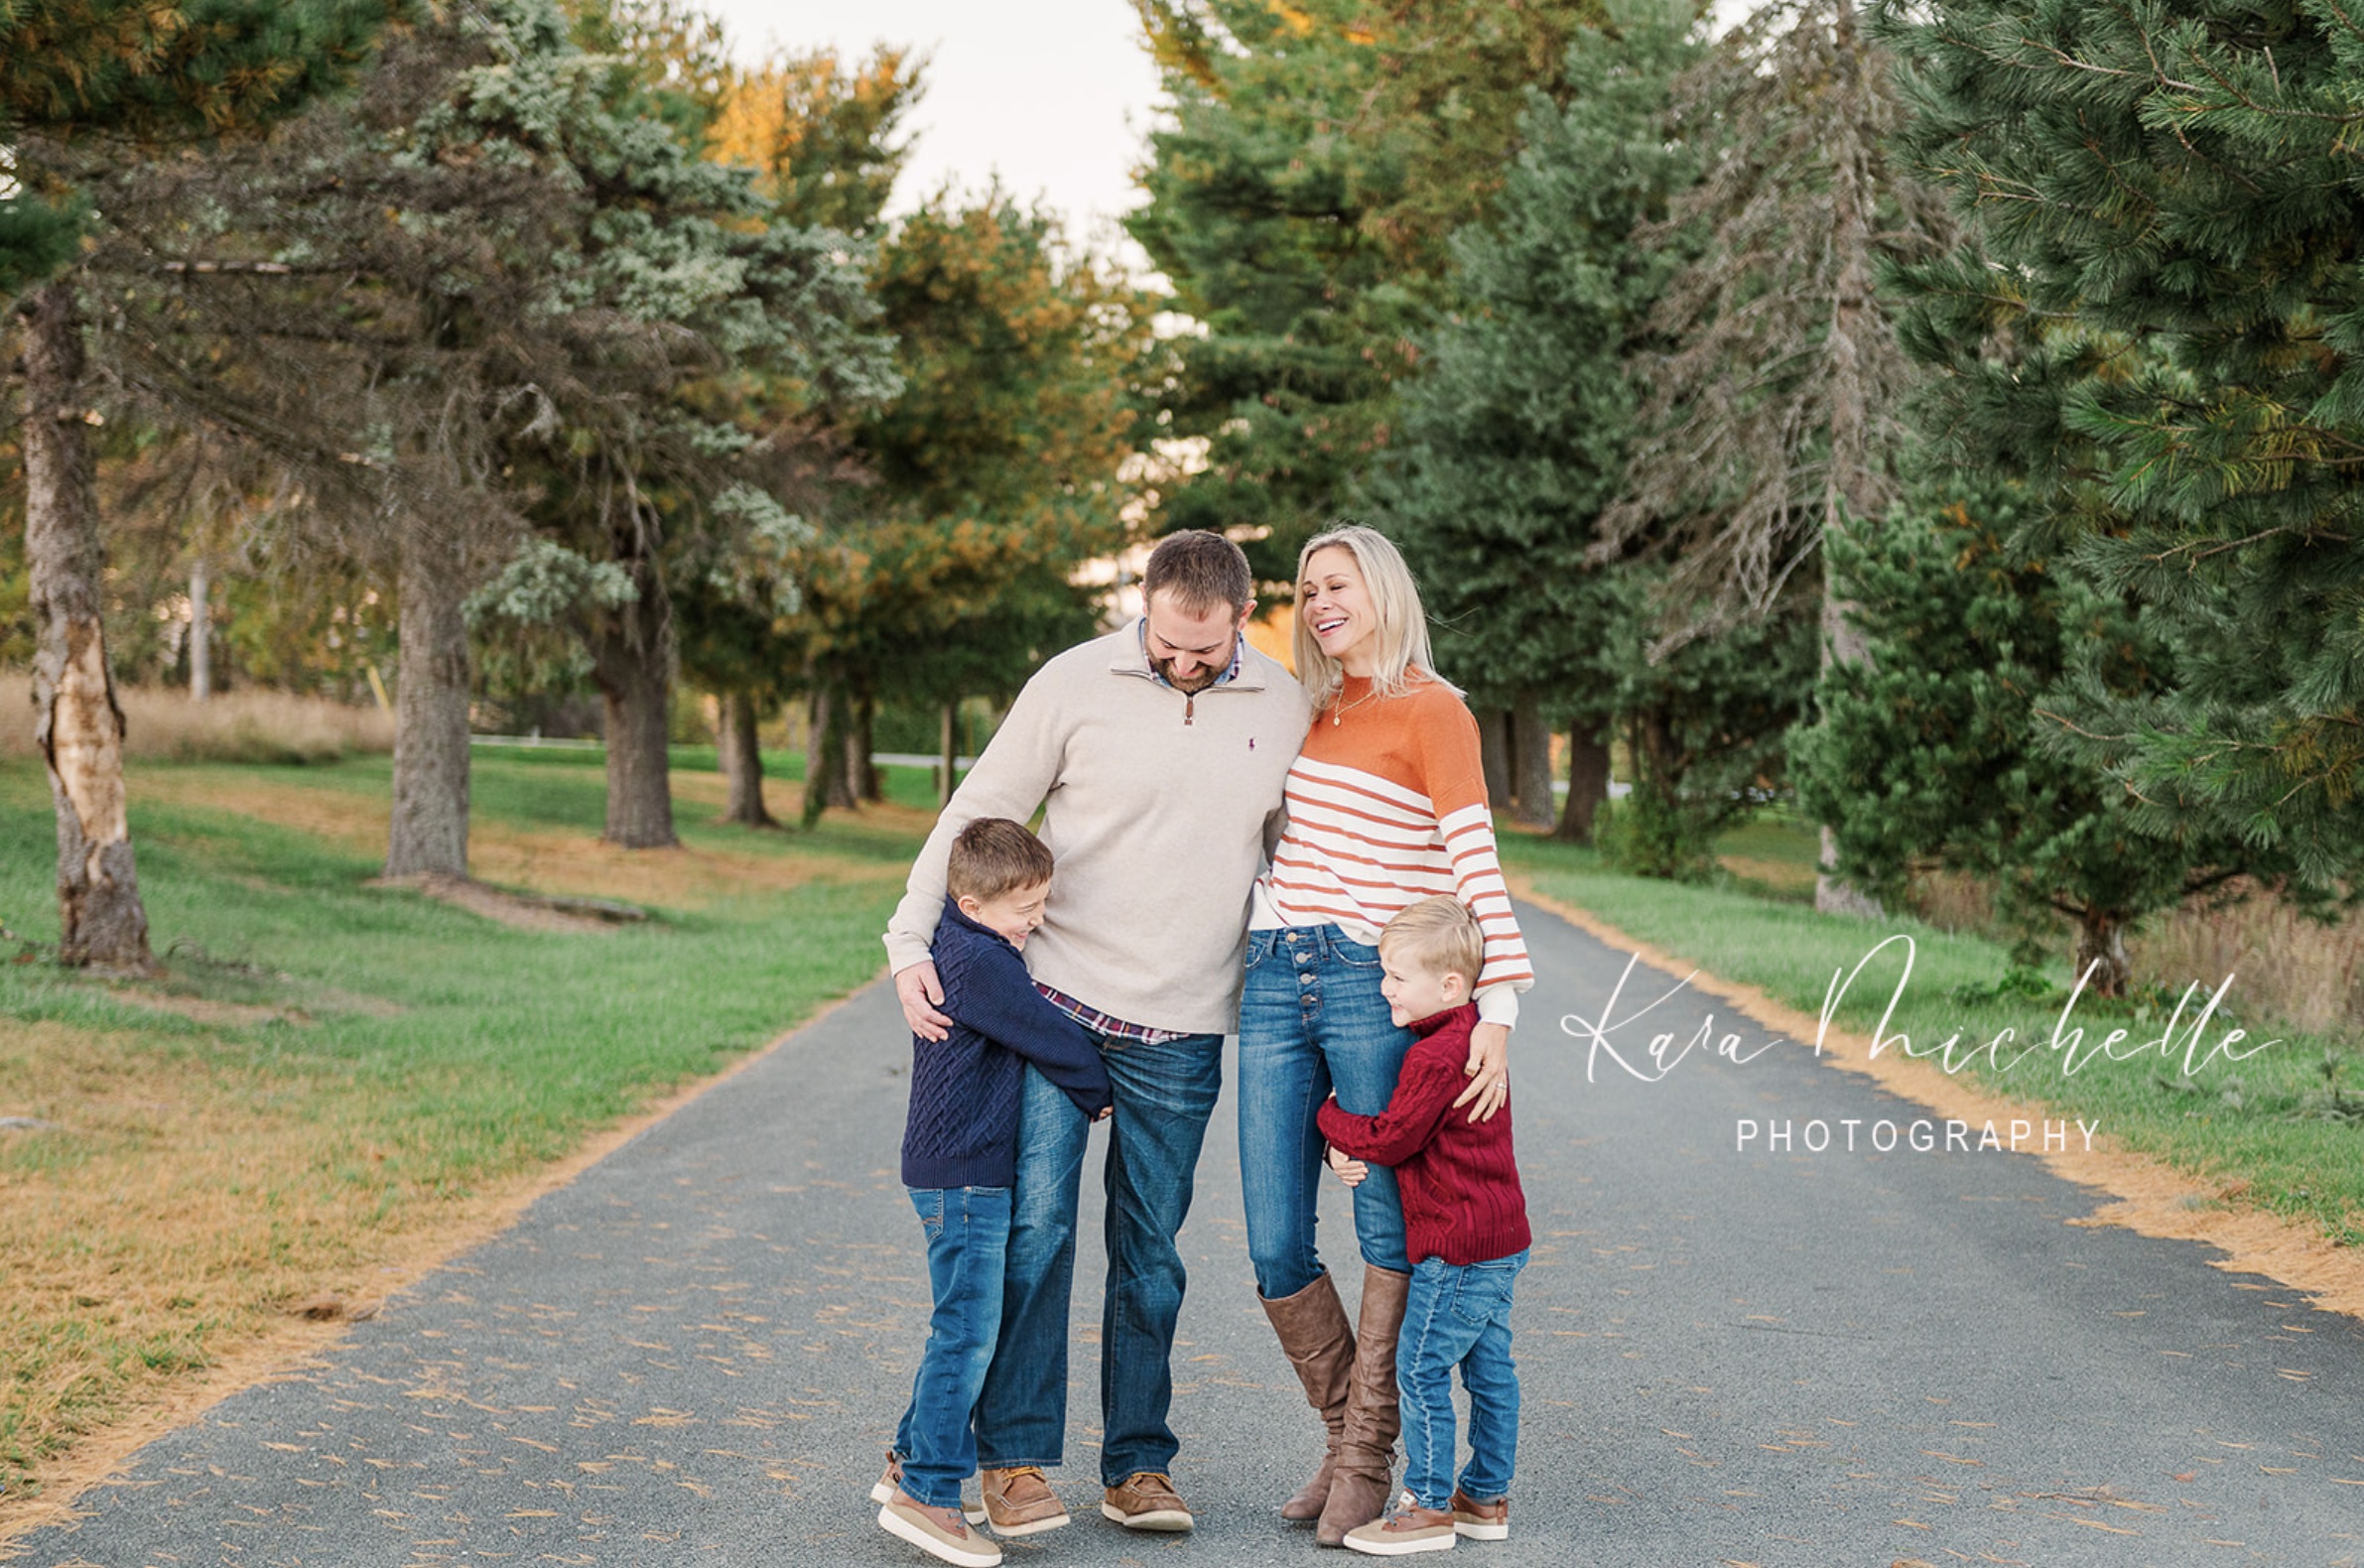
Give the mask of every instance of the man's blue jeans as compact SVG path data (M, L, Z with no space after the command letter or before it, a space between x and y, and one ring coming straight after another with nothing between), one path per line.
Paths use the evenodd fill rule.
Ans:
M1326 1144L1315 1119L1334 1088L1341 1107L1356 1114L1377 1114L1386 1109L1414 1035L1391 1022L1389 1006L1379 988L1382 974L1377 948L1351 941L1334 925L1250 932L1247 952L1239 1052L1239 1132L1248 1247L1258 1290L1266 1300L1280 1300L1307 1288L1323 1271L1316 1244L1316 1206ZM1365 1262L1396 1272L1408 1271L1400 1204L1392 1171L1375 1165L1353 1194L1357 1235Z
M994 1186L949 1189L908 1189L926 1238L933 1308L929 1336L908 1406L896 1432L895 1452L902 1457L902 1491L930 1507L959 1507L962 1482L977 1469L977 1448L971 1424L995 1345L1002 1314L1002 1279L1012 1212L1011 1190Z
M1420 1507L1439 1510L1448 1507L1454 1483L1456 1420L1450 1385L1457 1365L1471 1403L1469 1441L1473 1453L1458 1485L1474 1501L1493 1502L1508 1496L1513 1478L1519 1402L1510 1324L1513 1283L1529 1256L1524 1249L1503 1259L1458 1266L1431 1255L1413 1268L1396 1357L1401 1431L1407 1458L1403 1488Z
M1192 1200L1195 1169L1221 1082L1221 1036L1210 1033L1152 1045L1104 1036L1099 1042L1111 1079L1116 1107L1105 1169L1108 1274L1102 1325L1103 1481L1113 1488L1139 1471L1168 1472L1179 1446L1167 1422L1172 1393L1170 1357L1186 1276L1176 1241ZM1069 1314L1081 1170L1090 1123L1059 1089L1027 1067L1000 1336L976 1415L980 1463L990 1468L1060 1465L1065 1435Z

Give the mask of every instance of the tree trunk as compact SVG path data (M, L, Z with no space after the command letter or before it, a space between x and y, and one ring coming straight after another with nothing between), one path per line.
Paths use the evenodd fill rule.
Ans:
M1872 254L1874 229L1869 173L1858 154L1835 159L1831 197L1833 228L1831 243L1838 269L1824 350L1830 362L1830 465L1826 488L1822 555L1821 667L1826 672L1833 663L1860 663L1869 659L1866 639L1850 622L1829 565L1829 540L1874 511L1879 486L1869 443L1870 412L1864 361L1872 335L1883 327L1875 308ZM1883 913L1878 900L1835 875L1835 832L1826 823L1820 829L1815 907L1821 913L1877 918ZM1865 61L1851 5L1837 7L1837 57L1843 68L1864 69Z
M873 761L873 739L876 705L874 697L864 692L854 710L854 720L849 737L848 776L859 800L866 802L884 802L882 774Z
M1498 810L1509 809L1513 789L1510 757L1510 714L1505 710L1489 708L1478 711L1477 718L1480 729L1482 770L1490 808Z
M1555 835L1560 841L1591 845L1599 807L1608 799L1611 770L1611 752L1602 739L1577 725L1570 731L1569 794Z
M2073 959L2074 972L2082 976L2089 965L2094 967L2088 989L2098 997L2124 997L2131 980L2131 962L2125 943L2125 920L2116 912L2087 907L2080 918Z
M468 586L462 560L454 543L417 520L405 524L399 545L398 635L391 823L384 874L390 877L427 873L467 876L469 784L469 653L463 603Z
M123 760L124 719L113 687L104 644L100 592L102 556L88 429L96 418L83 401L84 357L75 281L70 274L37 290L27 303L24 356L27 394L23 442L27 482L26 553L38 639L34 668L36 739L47 764L56 813L62 961L141 972L154 969L128 826Z
M814 688L809 708L806 785L802 816L804 825L811 828L827 808L850 809L854 803L845 769L846 745L843 711L848 704L826 685Z
M200 554L192 564L190 579L191 618L189 630L190 680L190 695L193 702L206 702L211 694L209 606L209 575L207 561Z
M958 699L945 702L942 709L940 742L941 765L938 780L940 807L948 805L957 784L958 732Z
M1511 726L1513 787L1515 792L1515 822L1524 827L1549 830L1554 822L1550 745L1553 733L1542 719L1541 693L1529 688L1518 693L1514 701Z
M753 828L773 828L779 826L766 809L762 789L763 775L759 751L757 705L744 692L724 691L719 699L718 750L728 793L725 821Z
M668 740L670 670L664 650L644 647L646 639L633 637L627 624L602 635L595 660L596 678L604 700L606 809L603 839L628 849L678 847L670 799Z

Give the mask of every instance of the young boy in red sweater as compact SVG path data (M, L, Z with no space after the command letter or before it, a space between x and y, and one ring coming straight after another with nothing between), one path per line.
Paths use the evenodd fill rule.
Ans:
M1486 1122L1454 1114L1477 1011L1469 996L1485 956L1477 917L1452 897L1418 900L1390 921L1379 937L1382 988L1394 1022L1417 1032L1387 1108L1377 1116L1351 1115L1331 1100L1317 1113L1334 1168L1351 1184L1361 1179L1364 1160L1392 1167L1400 1194L1412 1272L1396 1360L1406 1469L1403 1498L1386 1517L1348 1532L1344 1544L1362 1553L1391 1555L1450 1549L1459 1537L1506 1539L1519 1403L1510 1324L1513 1280L1527 1261L1530 1234L1512 1152L1510 1106ZM1470 1461L1455 1486L1456 1421L1450 1379L1457 1365L1470 1399Z

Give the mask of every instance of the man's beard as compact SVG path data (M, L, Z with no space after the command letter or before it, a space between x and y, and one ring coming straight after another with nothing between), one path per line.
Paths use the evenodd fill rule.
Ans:
M1162 679L1175 689L1187 695L1192 695L1210 688L1216 681L1221 671L1203 665L1197 673L1187 678L1176 675L1171 659L1152 659L1152 665Z

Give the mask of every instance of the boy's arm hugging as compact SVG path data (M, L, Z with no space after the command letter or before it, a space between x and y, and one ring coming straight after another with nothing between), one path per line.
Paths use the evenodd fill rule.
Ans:
M1035 988L1021 959L1013 952L992 952L953 1003L961 1022L1035 1066L1088 1116L1097 1116L1114 1106L1110 1081L1099 1050L1083 1027L1050 1003Z

